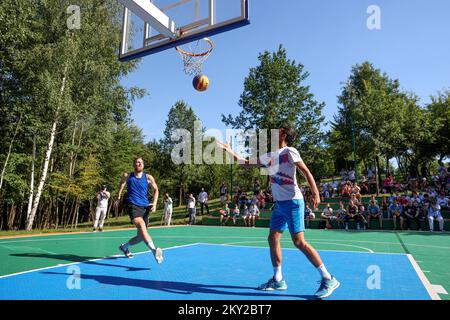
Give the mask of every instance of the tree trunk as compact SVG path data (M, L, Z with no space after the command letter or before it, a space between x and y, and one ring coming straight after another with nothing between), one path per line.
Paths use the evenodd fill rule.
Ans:
M33 140L32 162L31 168L30 187L29 186L30 194L28 203L26 220L28 221L31 213L33 201L34 193L34 184L35 166L36 146L36 135L34 135Z
M14 203L11 206L8 217L8 221L7 224L8 230L14 230L14 221L16 213L16 207Z
M376 195L379 196L380 190L380 183L379 166L379 157L377 154L375 157L375 169L376 187Z
M55 114L54 122L53 122L49 140L45 157L44 166L41 176L35 199L34 200L32 209L28 220L27 221L26 230L32 230L33 223L44 187L45 181L47 177L48 168L53 148L55 138L56 134L56 129L59 118L59 114L61 106L61 102L64 92L66 81L68 66L67 64L64 70L63 77L60 90L60 101L58 101L58 105Z
M4 177L6 172L6 170L12 150L13 145L14 141L19 129L22 117L22 115L21 113L17 124L15 130L13 137L10 143L7 155L5 162L3 166L2 172L0 178L0 190L2 189Z

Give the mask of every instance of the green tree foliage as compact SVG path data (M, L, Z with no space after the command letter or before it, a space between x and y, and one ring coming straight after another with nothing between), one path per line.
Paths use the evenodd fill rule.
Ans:
M8 125L0 126L0 163L5 169L5 184L0 193L0 201L9 199L12 206L19 204L22 209L28 201L33 138L36 138L35 179L45 183L33 186L35 193L42 191L42 200L36 203L37 212L34 227L46 227L50 222L79 216L65 211L95 197L92 193L101 182L116 186L120 175L126 168L129 172L134 155L141 153L145 148L141 131L132 124L129 115L133 101L143 96L145 91L138 88L125 88L120 83L120 78L136 68L137 62L120 63L117 58L117 47L120 42L121 27L118 19L122 13L122 6L114 0L77 0L81 15L81 29L69 29L66 23L71 14L66 11L73 2L61 0L32 1L16 0L4 0L0 5L0 121ZM17 211L14 207L0 206L3 220L9 220L8 213ZM78 188L69 188L70 184Z
M302 64L288 58L286 51L281 45L278 50L272 53L265 51L258 56L259 65L250 69L249 74L244 82L244 91L240 98L239 104L242 109L239 115L234 117L230 115L226 116L222 115L222 119L225 124L231 126L235 129L277 129L284 125L292 125L297 129L298 139L294 142L293 146L298 148L305 162L309 164L313 172L318 171L318 167L314 165L317 153L325 147L323 143L324 133L320 130L325 121L322 112L325 103L318 103L310 91L310 87L305 84L309 76Z

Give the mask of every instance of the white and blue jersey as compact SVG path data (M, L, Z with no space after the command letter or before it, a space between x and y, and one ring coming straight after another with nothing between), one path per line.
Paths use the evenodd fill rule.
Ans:
M289 147L285 147L261 157L263 164L268 168L269 172L272 194L276 203L272 212L270 227L271 230L278 230L282 232L289 228L290 234L296 234L305 230L304 221L304 202L302 193L297 183L296 176L296 167L295 163L302 161L299 153L295 148Z

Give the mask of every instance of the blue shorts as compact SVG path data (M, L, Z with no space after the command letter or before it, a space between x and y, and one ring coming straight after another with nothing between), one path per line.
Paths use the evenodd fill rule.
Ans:
M294 199L296 200L281 201L277 201L272 212L270 224L270 230L278 230L282 232L289 228L290 234L295 234L305 231L304 220L304 199Z

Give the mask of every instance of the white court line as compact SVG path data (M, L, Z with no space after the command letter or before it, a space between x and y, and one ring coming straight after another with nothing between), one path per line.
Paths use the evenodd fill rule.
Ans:
M428 279L426 277L424 273L426 271L422 271L421 269L411 254L407 254L407 256L411 263L418 276L422 282L428 292L428 293L432 299L433 300L441 300L441 299L437 293L436 293Z
M10 274L2 276L0 276L0 279L5 278L11 277L23 274L30 273L38 271L46 270L56 268L73 265L89 262L93 262L102 260L106 260L111 258L120 257L125 257L123 256L125 255L122 254L118 255L114 255L95 259L87 260L76 262L65 264L59 264L55 266L51 266L42 268L34 269L17 273ZM191 244L176 246L165 248L163 248L163 251L180 248L198 245L198 243L194 243L192 244ZM150 252L148 251L142 251L144 252L133 253L133 255L137 255L146 254Z
M439 294L443 294L448 295L448 293L444 287L440 285L432 285L433 288L435 292Z

